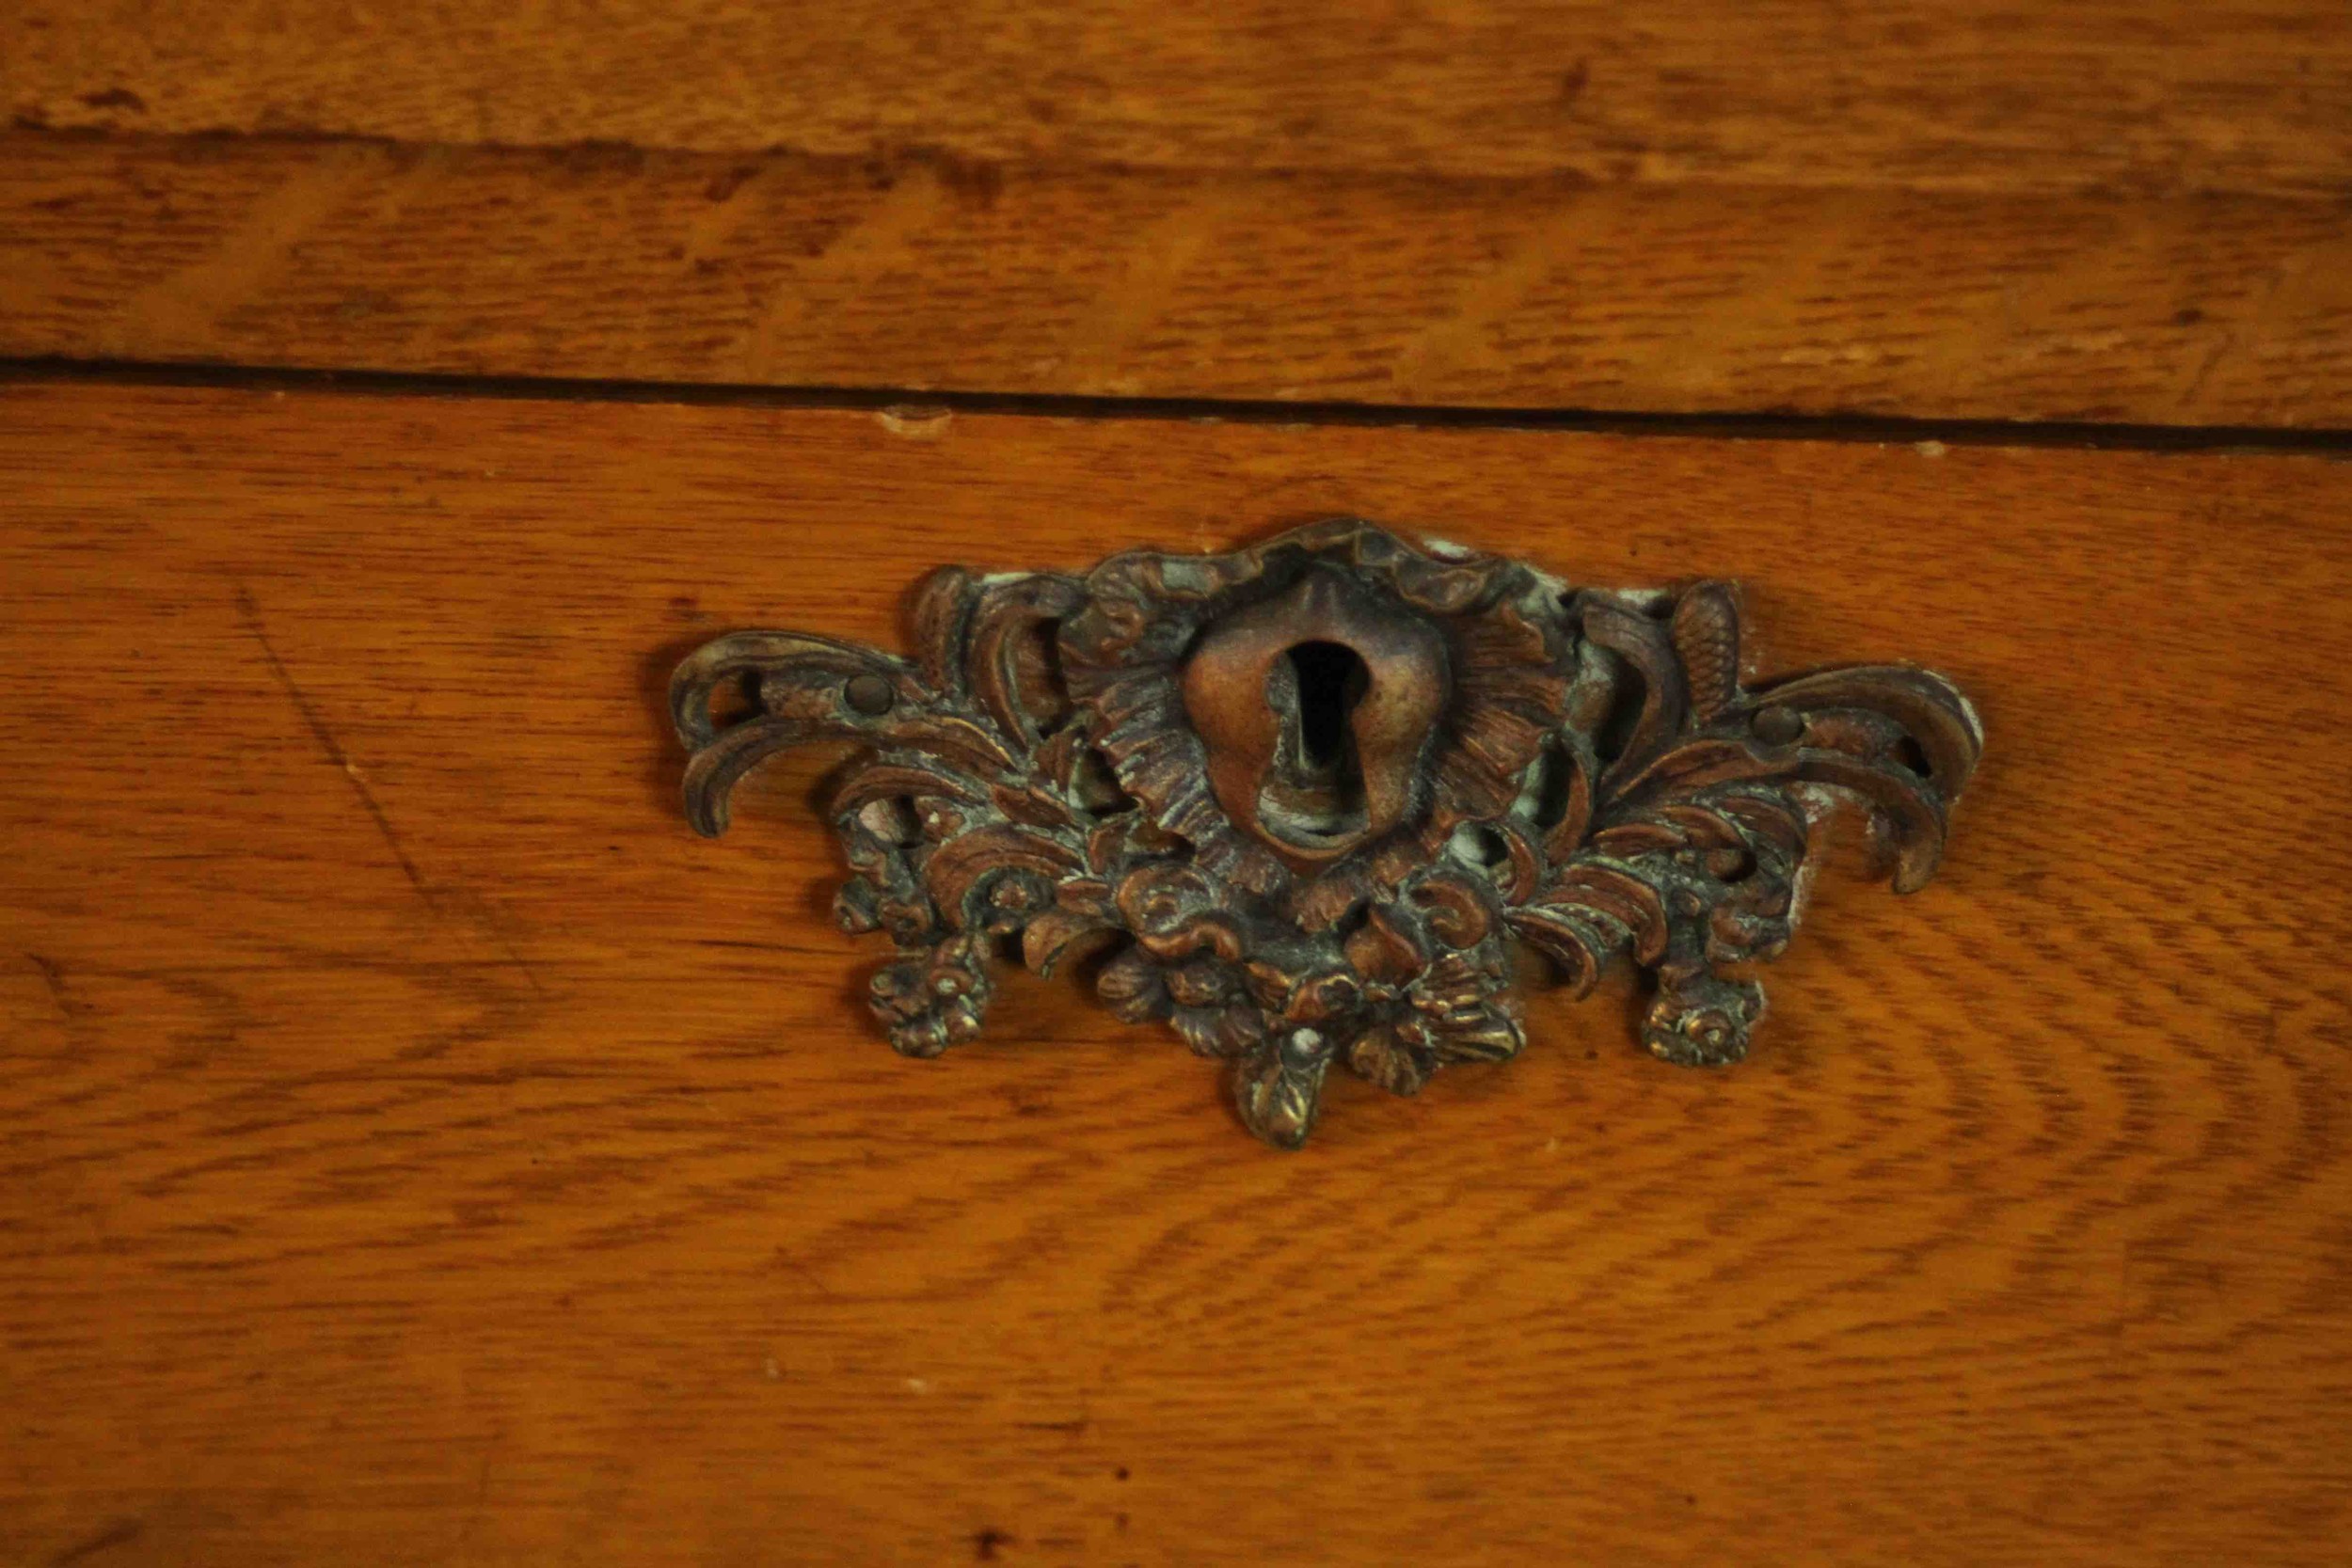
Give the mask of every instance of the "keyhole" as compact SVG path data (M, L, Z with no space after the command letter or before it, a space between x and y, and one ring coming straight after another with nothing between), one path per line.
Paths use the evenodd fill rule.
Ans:
M1364 784L1350 716L1370 689L1370 673L1362 657L1345 644L1311 640L1290 647L1284 655L1291 721L1261 796L1262 815L1281 837L1304 843L1361 831L1365 808Z
M1201 744L1206 781L1232 826L1259 839L1295 871L1328 863L1398 827L1423 800L1422 784L1451 689L1446 644L1437 626L1333 571L1314 569L1280 594L1233 610L1209 625L1185 660L1182 680L1184 712Z
M1307 771L1339 771L1352 751L1349 716L1369 687L1369 673L1362 659L1351 649L1340 643L1317 641L1297 644L1287 651L1295 683L1300 759Z

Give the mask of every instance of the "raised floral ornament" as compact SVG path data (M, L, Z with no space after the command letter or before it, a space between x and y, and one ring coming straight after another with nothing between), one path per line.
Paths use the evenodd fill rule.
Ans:
M1704 581L1671 594L1570 589L1517 562L1406 542L1367 522L1315 524L1226 556L1122 553L1082 577L935 571L916 594L914 660L818 637L757 631L719 638L681 663L671 685L690 821L707 835L723 832L732 784L775 750L817 739L864 742L829 807L853 874L835 902L845 927L888 932L901 955L873 976L871 1005L897 1049L926 1057L980 1032L1000 949L1043 974L1080 946L1115 946L1094 983L1120 1018L1167 1020L1197 1053L1234 1060L1237 1107L1253 1132L1285 1148L1305 1140L1334 1059L1394 1092L1411 1094L1441 1065L1513 1056L1523 1043L1511 939L1539 950L1581 994L1622 954L1658 977L1641 1037L1661 1057L1693 1065L1737 1061L1764 1004L1760 986L1720 971L1779 953L1789 936L1810 823L1841 798L1862 802L1889 846L1898 892L1928 881L1982 739L1973 710L1943 676L1903 666L1853 667L1743 685L1738 605L1727 585ZM722 727L711 701L723 685L742 689L748 714Z

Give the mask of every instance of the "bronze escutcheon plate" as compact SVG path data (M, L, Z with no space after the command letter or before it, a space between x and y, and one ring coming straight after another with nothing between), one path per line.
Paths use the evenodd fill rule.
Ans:
M1199 1053L1233 1060L1241 1118L1266 1142L1295 1148L1311 1132L1332 1062L1407 1095L1442 1065L1512 1057L1524 1041L1513 974L1523 943L1581 992L1621 957L1656 976L1641 1038L1660 1057L1700 1066L1740 1060L1764 1003L1760 985L1724 971L1780 953L1793 929L1811 826L1841 802L1858 802L1877 829L1899 893L1929 880L1983 738L1974 709L1948 679L1907 665L1864 666L1749 681L1737 595L1722 581L1655 592L1571 587L1524 564L1338 519L1224 555L1124 552L1078 576L938 570L917 591L913 660L814 635L749 631L717 639L682 662L671 686L690 821L706 835L724 831L731 785L763 757L803 741L862 742L830 805L852 875L835 903L846 928L887 931L900 952L872 978L871 1007L898 1051L926 1057L978 1034L1000 957L1046 974L1077 951L1106 952L1095 988L1120 1018L1167 1020ZM712 705L723 687L741 699L723 726Z

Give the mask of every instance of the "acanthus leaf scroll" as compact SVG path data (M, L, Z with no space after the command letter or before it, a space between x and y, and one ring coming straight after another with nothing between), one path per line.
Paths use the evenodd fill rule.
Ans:
M980 1033L1004 954L1044 974L1080 949L1112 948L1093 983L1115 1016L1168 1023L1197 1053L1229 1060L1241 1119L1267 1143L1295 1148L1311 1133L1335 1061L1394 1093L1412 1094L1441 1066L1511 1058L1525 1043L1513 950L1534 948L1581 996L1621 958L1656 977L1641 1040L1667 1061L1715 1066L1741 1059L1764 1004L1760 984L1725 972L1777 955L1790 939L1812 825L1843 801L1863 807L1886 845L1897 892L1928 882L1983 740L1971 705L1944 676L1904 665L1857 666L1748 682L1739 599L1722 581L1655 592L1570 588L1524 564L1338 519L1219 556L1134 550L1079 576L934 571L915 595L914 659L815 635L751 631L716 639L680 663L670 689L689 821L706 835L724 832L731 786L765 756L808 741L859 742L828 807L851 873L834 906L846 929L886 932L898 953L871 978L870 1008L898 1052L928 1057ZM723 686L744 692L750 711L723 725L712 705Z

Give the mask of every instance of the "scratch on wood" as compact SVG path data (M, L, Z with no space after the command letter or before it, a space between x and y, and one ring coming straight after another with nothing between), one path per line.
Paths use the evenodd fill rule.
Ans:
M546 989L532 965L516 945L507 928L507 922L495 905L469 890L456 889L461 913L505 955L506 965L521 974L534 992L545 996Z
M2212 375L2235 344L2235 334L2224 333L2211 347L2202 358L2181 400L2183 407L2195 407L2200 404Z
M111 1524L96 1534L59 1553L50 1560L52 1568L67 1568L71 1564L82 1562L112 1547L129 1544L143 1534L144 1523L136 1519L123 1519Z
M61 1014L70 1020L88 1010L86 1005L77 1002L68 990L65 981L63 966L42 955L27 951L26 957L40 974L55 1004Z
M235 597L240 615L275 675L327 760L344 775L405 876L427 908L438 911L435 894L400 842L385 810L314 705L295 681L269 638L257 603L249 590L240 584Z

